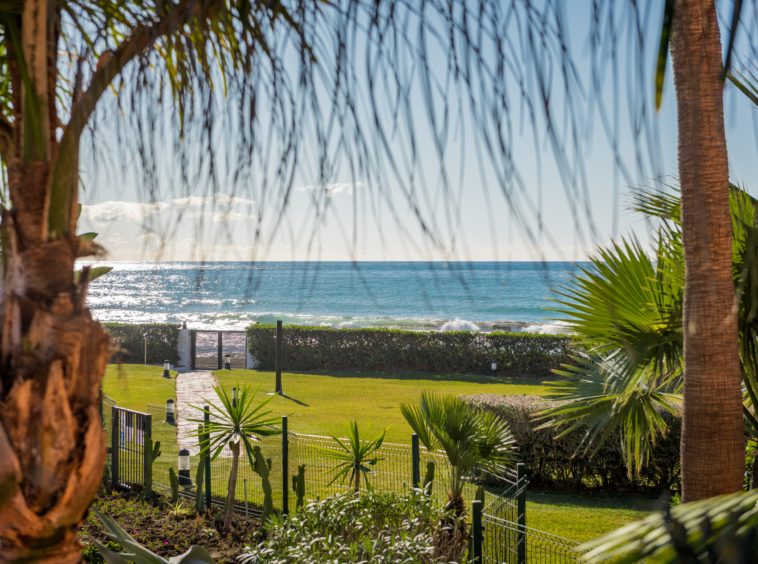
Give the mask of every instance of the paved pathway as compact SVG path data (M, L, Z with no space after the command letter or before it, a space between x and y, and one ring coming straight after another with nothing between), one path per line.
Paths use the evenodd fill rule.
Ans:
M192 456L198 455L199 450L197 437L186 436L197 430L197 423L188 421L188 419L202 419L203 413L189 405L203 406L205 403L202 398L218 403L213 387L219 385L216 378L210 371L183 372L177 375L176 387L177 395L177 434L179 447L188 449Z

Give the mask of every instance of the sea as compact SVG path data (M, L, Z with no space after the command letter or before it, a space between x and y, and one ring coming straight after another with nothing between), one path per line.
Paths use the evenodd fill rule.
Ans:
M554 262L479 262L465 263L375 262L260 262L99 262L83 264L114 267L112 271L90 283L87 302L94 316L103 322L142 323L187 323L188 328L226 330L240 329L255 323L272 324L281 319L285 325L322 326L340 328L388 328L421 331L507 331L541 333L566 332L565 314L548 310L557 305L549 299L558 297L553 290L579 272L584 263Z

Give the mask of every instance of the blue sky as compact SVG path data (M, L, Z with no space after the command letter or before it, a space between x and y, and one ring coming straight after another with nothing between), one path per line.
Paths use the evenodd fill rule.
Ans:
M593 247L632 230L645 242L649 225L625 210L624 201L631 185L655 185L657 173L665 183L676 182L676 110L672 76L669 71L660 114L645 118L655 134L655 143L632 134L630 100L641 91L649 108L653 99L652 83L663 2L649 1L649 13L642 22L647 52L641 67L649 84L641 84L625 40L619 41L617 90L608 71L601 92L608 109L617 103L618 112L610 112L611 125L617 119L617 139L626 175L616 163L591 96L590 76L592 51L587 40L591 1L573 0L564 7L565 24L581 85L575 107L580 109L581 136L571 165L577 174L575 188L586 191L578 210L571 211L578 199L569 197L545 133L546 121L537 119L536 133L523 123L517 95L512 106L513 133L508 149L521 180L513 189L522 193L519 211L528 216L520 226L493 175L495 166L484 157L468 115L453 127L443 158L452 192L446 193L439 174L440 161L433 144L418 82L411 93L418 157L416 184L420 213L409 207L392 175L385 171L382 184L349 172L344 162L323 182L316 170L313 155L305 154L294 175L289 206L277 231L272 231L276 213L262 204L260 185L200 183L178 194L170 171L177 171L168 148L160 152L160 180L151 195L146 195L133 160L110 171L84 160L81 231L97 231L112 260L315 260L583 260ZM745 185L752 194L758 192L758 116L747 100L728 85L725 97L727 136L732 180ZM551 105L554 123L560 125L570 119L560 89L556 86ZM400 133L390 141L391 151L401 162L410 149ZM418 226L417 212L427 220L441 246L436 248ZM97 138L104 151L115 141L108 124ZM215 131L214 140L220 154L227 150L228 131ZM633 31L622 8L615 17L621 33ZM329 206L317 230L312 227L316 206ZM256 217L262 213L264 239L255 247ZM639 166L635 149L641 149L643 166ZM444 70L438 61L432 62L435 72ZM535 235L530 242L523 225ZM658 173L649 164L655 159Z

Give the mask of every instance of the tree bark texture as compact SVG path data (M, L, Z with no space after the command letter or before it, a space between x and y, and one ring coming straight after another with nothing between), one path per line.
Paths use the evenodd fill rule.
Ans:
M742 490L745 452L735 294L732 273L732 231L729 204L729 176L723 112L723 75L721 44L714 0L678 0L675 9L672 55L678 114L678 156L682 201L682 224L686 274L684 298L684 418L681 445L681 463L684 503Z
M74 259L80 252L78 239L74 237L48 242L28 228L20 230L13 212L3 216L3 233L9 250L0 301L0 563L23 562L75 563L81 561L81 548L75 535L100 483L105 456L105 437L97 404L98 393L108 354L108 335L85 308L86 275L78 285L73 282ZM14 206L18 203L21 218L26 213L44 213L44 207L37 209L26 198L38 197L41 162L28 167L11 166L11 187Z

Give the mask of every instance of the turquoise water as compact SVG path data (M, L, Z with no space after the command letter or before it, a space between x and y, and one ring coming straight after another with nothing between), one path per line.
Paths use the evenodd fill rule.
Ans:
M577 272L573 263L453 263L365 262L354 264L342 262L302 263L269 262L256 264L237 262L196 263L192 262L116 262L96 264L113 266L115 270L91 283L87 302L95 317L104 322L187 322L190 328L238 329L255 322L272 323L281 318L285 324L343 327L382 327L418 330L505 330L539 332L561 332L561 323L550 320L560 315L544 310L549 306L550 287L565 280L567 272Z

